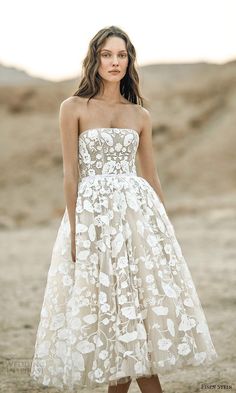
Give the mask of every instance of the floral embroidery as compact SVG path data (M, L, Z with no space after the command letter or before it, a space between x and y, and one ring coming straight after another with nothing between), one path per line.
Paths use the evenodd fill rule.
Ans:
M113 128L110 129L93 129L83 132L79 138L79 164L81 177L78 187L78 194L76 204L76 263L72 263L70 251L70 228L67 208L62 218L53 249L37 334L34 358L32 363L31 376L40 383L63 389L67 387L71 390L87 386L93 388L105 383L112 385L137 377L168 372L172 369L188 365L204 365L213 361L217 356L210 335L205 317L188 268L184 258L173 227L159 198L154 190L145 179L136 174L135 158L139 140L136 130Z

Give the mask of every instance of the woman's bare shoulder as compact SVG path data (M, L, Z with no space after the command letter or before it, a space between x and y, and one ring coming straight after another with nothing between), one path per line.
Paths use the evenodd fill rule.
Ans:
M149 116L150 114L150 112L148 111L149 110L139 104L136 104L137 108L137 110L141 115L145 117L145 116Z
M146 121L150 120L151 116L151 115L148 109L147 109L139 104L134 104L134 109L136 112L137 117L140 119L141 123L142 123Z
M79 119L81 115L82 115L84 111L85 105L87 99L83 97L75 96L71 96L61 102L60 108L60 112L63 113L67 114L71 114L75 115L76 118Z
M77 106L85 103L85 98L83 97L75 96L71 96L61 102L61 106L63 107L67 107L68 108Z

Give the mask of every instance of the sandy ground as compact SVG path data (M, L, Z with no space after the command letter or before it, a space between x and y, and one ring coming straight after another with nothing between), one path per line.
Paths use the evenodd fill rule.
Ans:
M232 385L230 391L236 392L235 363L235 324L234 320L236 300L234 285L236 248L235 249L236 209L210 207L206 210L200 210L193 213L175 215L170 217L175 229L176 234L190 269L203 306L211 333L219 358L212 366L206 369L195 369L182 370L160 378L165 393L186 393L208 391L201 388L201 383L215 383ZM38 324L52 248L60 220L56 219L49 227L35 227L1 232L1 248L3 259L1 267L1 318L0 323L1 345L0 350L1 378L0 387L2 392L12 393L29 392L58 392L53 388L44 388L30 378L29 373L35 340L36 330ZM131 393L140 392L137 383L133 381L129 389ZM95 391L106 392L108 387L104 386ZM89 393L91 390L83 390Z

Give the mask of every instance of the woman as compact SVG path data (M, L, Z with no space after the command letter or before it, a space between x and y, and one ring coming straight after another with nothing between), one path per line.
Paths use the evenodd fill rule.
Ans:
M152 129L150 113L143 106L143 99L139 91L139 78L135 67L136 57L135 49L126 33L116 26L101 29L91 40L83 66L83 75L77 92L62 103L60 110L60 122L66 207L54 246L37 336L31 374L39 382L61 388L95 387L108 384L108 392L127 393L132 379L136 379L142 393L162 392L158 375L181 367L207 365L214 361L217 357L199 299L172 225L166 213L163 194L155 165L152 144ZM135 164L136 151L139 159L142 175L138 177Z

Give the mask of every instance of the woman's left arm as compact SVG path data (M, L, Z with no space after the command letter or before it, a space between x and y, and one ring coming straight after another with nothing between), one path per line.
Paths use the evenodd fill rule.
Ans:
M155 191L161 200L165 208L163 192L158 174L155 163L153 147L152 138L152 125L151 116L148 110L142 107L142 122L143 126L140 135L139 144L137 152L139 162L142 176L145 178Z

